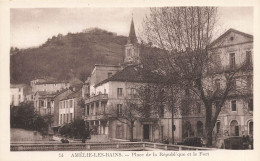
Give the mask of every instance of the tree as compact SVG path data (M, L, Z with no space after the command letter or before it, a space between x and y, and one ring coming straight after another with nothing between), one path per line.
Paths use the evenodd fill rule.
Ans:
M42 116L38 114L34 111L34 108L32 103L22 103L18 106L11 107L10 113L10 117L11 127L14 128L21 128L31 130L36 130L44 134L48 132L48 128L51 124L53 120L52 121L53 116L49 114L44 116Z
M89 137L90 135L89 127L86 127L85 123L83 119L77 119L72 122L68 124L66 124L59 128L59 130L58 130L61 135L67 136L79 139L85 139Z
M185 96L193 99L185 99L187 100L194 100L198 99L203 102L206 111L205 120L205 125L207 142L207 146L212 146L212 132L219 114L225 102L234 89L234 82L239 72L245 68L244 64L234 69L227 69L215 70L215 66L217 63L210 47L215 28L217 13L217 8L213 7L179 7L167 8L151 8L150 13L144 21L144 32L146 36L145 39L152 42L157 47L161 49L157 54L157 61L154 61L153 68L160 72L161 82L178 87L190 94ZM214 87L214 81L216 77L220 77L222 84L222 88L218 89ZM188 105L188 109L193 107ZM183 112L184 111L183 107L181 107ZM216 102L218 102L216 107Z
M158 86L153 86L153 84L151 83L133 83L135 84L129 88L131 88L131 92L130 96L126 98L124 102L121 102L117 104L116 103L112 103L106 112L105 115L108 119L116 120L122 123L127 125L129 127L130 137L130 141L133 141L133 133L136 120L137 121L145 120L148 119L152 119L156 121L158 121L159 116L160 117L162 106L155 106L160 104L158 100L154 98L158 96L154 88Z

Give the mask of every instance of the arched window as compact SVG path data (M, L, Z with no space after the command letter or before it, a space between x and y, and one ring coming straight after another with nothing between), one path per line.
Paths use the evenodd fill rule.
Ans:
M216 124L216 133L219 134L220 132L220 125L221 125L219 120Z
M189 121L186 121L183 127L183 138L185 138L191 136L192 136L192 132L191 125Z
M236 120L232 120L234 121L231 121L230 126L230 135L233 136L239 136L239 129L238 122Z
M248 125L249 126L248 129L248 133L253 135L253 121L250 121Z
M197 124L197 135L199 136L203 136L203 123L200 121L198 121Z

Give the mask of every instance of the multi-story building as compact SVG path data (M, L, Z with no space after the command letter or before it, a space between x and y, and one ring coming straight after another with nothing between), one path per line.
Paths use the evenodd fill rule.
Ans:
M223 77L224 73L230 70L235 70L243 66L246 68L238 71L235 76L234 85L234 90L230 93L228 98L223 107L223 109L220 113L217 122L215 126L215 134L222 136L240 136L249 134L253 134L253 56L253 36L233 29L230 29L222 35L211 44L211 50L214 57L218 60L218 66L223 68L224 72L219 74L219 78L215 77L215 86L221 89L223 86L223 82L220 77Z
M110 116L111 113L116 113L120 114L127 105L129 100L138 98L133 98L136 94L136 89L148 82L140 74L138 65L140 65L140 48L135 33L133 21L132 21L129 35L125 49L124 61L122 66L113 66L113 72L111 72L112 67L102 66L95 66L91 76L85 83L82 95L85 100L85 120L96 135L106 135L110 138L115 139L121 139L130 140L130 130L129 125L117 119L113 118L115 116ZM171 121L170 115L165 110L165 115L160 117L159 119L155 117L147 118L140 118L134 123L133 132L133 139L138 140L144 140L148 141L161 142L165 137L170 135ZM181 129L181 124L180 117L176 117L174 121L176 127L175 138L181 140L181 133L179 129ZM100 75L99 79L96 79L98 75Z
M78 102L80 101L82 92L83 91L79 90L70 94L66 97L60 100L59 103L59 126L64 125L62 124L70 123L77 119L81 119L82 117L82 108L79 104Z
M52 127L55 133L56 131L57 133L59 126L60 128L59 119L59 104L60 100L67 98L67 96L68 96L73 93L73 90L69 89L65 89L57 93L56 94L53 98L54 102L54 106L53 119L53 123Z
M228 75L235 74L231 85L228 85L231 89L217 119L213 132L213 140L220 138L218 137L233 136L240 136L249 134L253 134L253 59L253 36L233 29L230 29L210 44L210 53L213 59L213 65L211 73L215 73L206 78L209 86L209 87L217 91L223 90L227 87L226 80ZM194 105L192 112L187 115L182 115L182 136L183 138L191 136L198 136L205 137L205 110L202 102L198 100ZM221 101L216 96L213 106L213 113L216 105L217 107ZM184 106L186 102L184 98L184 102Z
M46 115L48 114L53 115L54 113L54 99L53 99L55 95L56 94L50 94L46 92L42 91L39 91L35 93L34 98L34 103L35 111L40 115Z
M32 92L34 93L38 91L42 91L50 93L54 93L70 87L70 86L69 82L65 81L46 80L44 79L38 79L31 81Z
M85 121L88 122L91 128L95 128L96 134L108 135L109 138L126 139L130 139L129 126L115 119L109 119L105 114L109 111L111 107L116 107L119 112L126 104L126 102L138 86L145 84L146 80L142 79L135 65L140 63L140 51L135 34L133 22L132 22L127 43L125 46L125 53L124 62L122 67L117 66L112 74L108 74L108 69L104 66L99 80L95 77L99 71L97 66L84 86L82 95L85 100L86 107L85 112ZM227 135L232 136L236 136L253 133L253 104L252 81L253 73L252 66L246 70L240 71L236 74L236 92L231 92L225 102L214 129L213 136L222 136ZM195 110L188 114L179 113L174 116L174 126L172 126L172 119L171 112L166 109L162 112L163 116L156 120L155 119L145 120L140 119L134 123L134 139L152 141L161 141L166 137L172 139L172 128L175 128L174 135L175 141L180 141L184 138L191 136L205 136L205 110L202 102L198 100L194 105L188 105L189 106L194 106ZM218 77L214 77L214 82L212 85L222 88L224 82L219 78L226 72L232 68L238 67L246 61L252 64L253 42L253 36L238 31L233 29L230 29L212 43L210 51L213 56L214 60L218 61L217 65L222 69L222 73L218 73ZM186 89L183 98L179 103L179 106L187 106L187 102L185 101ZM99 66L100 70L103 67Z
M27 92L26 92L28 87L26 86L28 85L22 84L11 84L10 87L10 105L14 106L18 106L22 101L23 103L26 99L26 97L25 97Z

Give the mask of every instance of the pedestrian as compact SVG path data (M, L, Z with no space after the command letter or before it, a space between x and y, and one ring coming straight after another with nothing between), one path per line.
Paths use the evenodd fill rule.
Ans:
M247 139L245 135L243 135L242 139L242 143L243 149L247 149Z
M166 135L164 142L164 144L169 144L169 141L167 136Z

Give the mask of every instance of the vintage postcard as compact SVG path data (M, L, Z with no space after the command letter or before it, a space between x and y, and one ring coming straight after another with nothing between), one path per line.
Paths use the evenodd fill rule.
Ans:
M259 160L258 128L259 120L255 115L259 112L257 99L259 95L257 54L259 50L257 44L259 40L259 5L259 1L243 2L237 7L231 0L226 3L205 3L165 2L158 4L154 2L135 2L126 1L119 4L115 2L71 1L58 2L6 1L1 2L1 55L1 107L3 131L1 135L1 160L53 160L57 159L72 160L134 159L191 160Z

